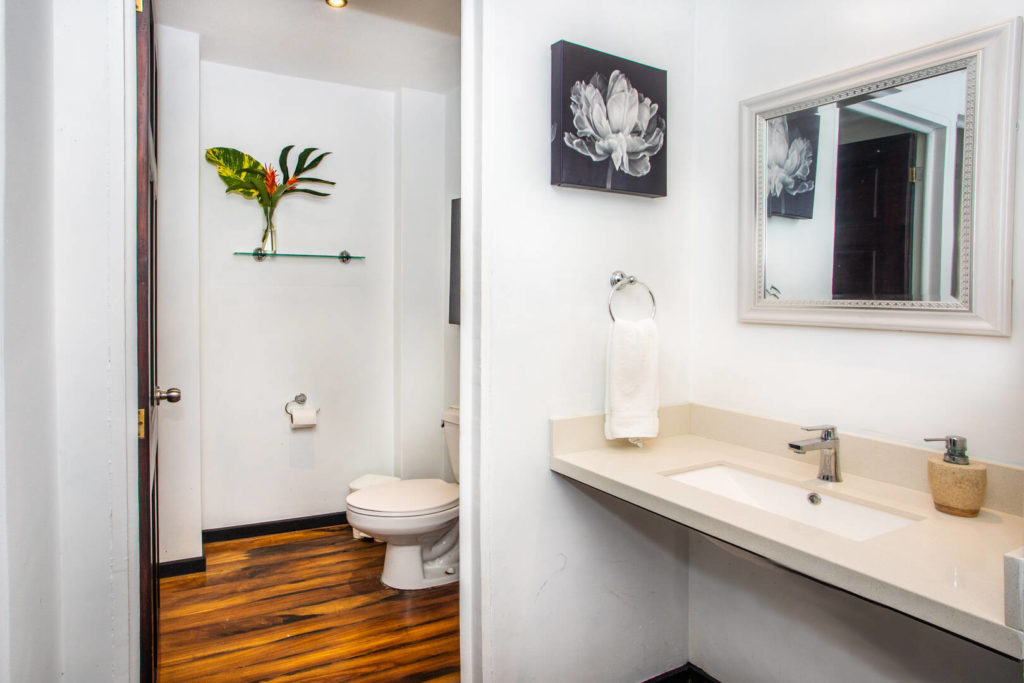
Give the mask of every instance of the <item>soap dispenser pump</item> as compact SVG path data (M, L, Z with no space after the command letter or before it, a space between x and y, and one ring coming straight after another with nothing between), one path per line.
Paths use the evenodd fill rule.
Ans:
M984 499L987 483L986 465L978 463L971 463L967 454L967 438L956 435L948 435L944 437L925 438L924 441L944 441L947 448L943 457L931 456L928 460L928 478L935 508L944 513L965 517L974 517L978 515Z

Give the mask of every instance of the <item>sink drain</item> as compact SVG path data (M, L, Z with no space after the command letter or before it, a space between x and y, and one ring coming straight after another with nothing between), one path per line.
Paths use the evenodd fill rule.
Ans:
M812 493L814 492L808 494L807 498L808 502L814 505L819 505L821 502L821 497L816 493Z

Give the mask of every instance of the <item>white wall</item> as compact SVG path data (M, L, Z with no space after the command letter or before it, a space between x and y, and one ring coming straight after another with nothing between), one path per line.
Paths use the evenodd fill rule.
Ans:
M954 433L967 435L976 458L1024 465L1024 423L1019 418L1024 401L1024 334L1002 339L946 335L739 324L737 320L737 242L740 223L737 170L739 120L737 101L1005 20L1022 10L1018 0L985 0L976 3L911 1L896 4L877 2L837 2L824 5L808 0L790 0L769 5L752 1L728 3L697 2L698 31L694 45L697 101L695 124L699 133L690 152L700 165L694 192L702 198L689 212L691 247L685 262L694 286L690 310L694 341L691 351L691 399L699 403L810 424L833 423L842 431L880 436L901 442L919 444L922 437ZM1017 201L1015 270L1024 269L1024 202ZM1018 297L1014 304L1018 328L1024 318L1024 297ZM1018 160L1018 189L1024 180Z
M445 198L443 240L445 247L444 262L446 282L445 291L449 292L451 259L451 225L452 199L461 198L461 144L462 140L461 127L461 88L456 88L445 95ZM461 325L448 324L447 302L444 317L444 404L446 406L460 406L460 345ZM455 476L446 451L444 461L444 479L454 482ZM461 296L459 300L461 309Z
M448 224L446 220L446 101L443 95L404 88L396 94L396 181L397 185L395 255L396 290L395 427L397 434L395 474L404 478L440 477L444 474L446 457L441 417L445 407L446 362L445 335L447 326L448 278Z
M0 680L58 680L61 669L59 570L59 514L57 476L55 332L54 309L54 231L51 192L53 177L53 18L51 2L6 4L4 19L5 134L4 138L2 274L0 309L3 323L2 405L4 518L3 593L0 597L4 620L0 627Z
M203 525L206 529L343 510L347 482L366 472L391 473L393 465L394 137L394 99L391 93L294 78L205 62L202 67L200 150L214 146L236 147L277 168L277 156L284 145L315 146L332 153L311 175L337 181L327 199L298 194L282 200L275 215L279 252L336 253L343 249L367 258L344 265L329 259L279 259L261 263L232 252L258 247L262 229L259 205L236 194L226 194L212 164L200 167L200 254L202 293L202 411ZM320 412L315 430L291 431L283 405L301 391Z
M479 468L479 533L483 674L484 680L643 680L687 661L686 543L683 528L559 477L549 470L549 417L600 412L603 408L605 348L609 324L606 307L611 271L622 269L641 278L658 295L662 400L669 404L687 399L688 274L679 265L685 255L685 208L695 197L689 190L693 23L690 4L663 1L645 3L643 11L627 12L616 2L482 2L480 81L463 81L463 87L481 94L480 228L482 277L480 422L478 463L462 464L463 471ZM651 199L550 186L550 45L562 38L668 70L668 198Z
M160 562L200 557L203 553L202 542L201 451L199 213L199 172L208 172L200 152L200 43L198 34L158 25L156 35L158 62L158 144L159 152L157 181L158 319L158 381L163 389L174 387L181 389L183 398L178 404L163 403L159 412L160 459L159 464Z
M125 87L126 40L134 23L134 10L118 0L88 4L59 1L3 3L4 78L2 320L2 477L3 527L0 536L0 616L0 680L137 680L137 549L134 456L133 416L134 375L126 359L133 344L128 323L135 305L124 296L135 279L128 266L135 261L125 228L133 202L125 194L134 158L133 128L127 115L135 94Z
M461 88L457 88L445 95L446 128L445 133L445 206L444 212L445 228L445 262L449 265L450 248L451 206L452 199L461 198L461 127L460 114ZM459 326L445 324L445 405L459 405ZM448 320L447 311L444 320Z
M63 679L79 681L128 680L137 669L138 595L136 379L134 237L135 202L135 88L125 86L126 59L134 60L134 6L115 0L86 3L58 0L54 1L53 72L54 95L52 128L45 119L38 123L53 131L53 191L30 207L34 215L54 204L52 299L55 303L55 346L48 350L56 360L55 401L35 407L43 414L55 410L58 462L58 496L60 513L59 587L61 623L59 633L50 631L31 643L51 659L58 650ZM29 343L46 345L42 338L23 328L17 333ZM18 155L19 164L41 153L35 148ZM18 68L31 69L31 61L19 54ZM34 250L23 249L19 258L36 259ZM44 675L32 675L23 680L53 680ZM21 355L21 362L32 366L35 358ZM51 75L40 74L36 82L45 84ZM39 114L20 103L31 118Z
M690 349L690 400L723 408L811 424L834 423L846 431L917 444L922 437L954 433L967 435L976 458L1024 465L1024 424L1019 420L1024 400L1024 336L1018 332L1024 316L1024 297L1014 302L1018 333L1009 339L742 324L737 321L737 242L740 223L737 170L739 120L737 101L1002 21L1021 11L1019 1L866 3L847 1L823 4L805 0L768 4L752 1L724 3L697 0L694 52L697 100L692 155L702 172L694 175L695 193L703 198L688 210L690 248L684 263L692 278L688 311L693 337ZM798 577L767 574L696 539L691 543L691 659L721 680L808 680L828 669L835 680L1019 679L1021 670L981 648L949 637L931 628ZM1024 174L1018 154L1015 270L1024 268Z
M6 89L7 74L6 69L0 69L0 100L3 104L3 110L0 114L0 433L7 434L6 387L6 356L3 340L6 336L6 256L5 240L6 230L6 179L7 175L6 138L6 112L7 108ZM0 509L5 513L5 521L0 523L0 678L9 679L11 674L11 645L10 638L13 627L11 620L8 537L8 509L7 448L6 439L0 439ZM5 64L10 63L7 58L6 5L4 0L0 0L0 51L5 57Z

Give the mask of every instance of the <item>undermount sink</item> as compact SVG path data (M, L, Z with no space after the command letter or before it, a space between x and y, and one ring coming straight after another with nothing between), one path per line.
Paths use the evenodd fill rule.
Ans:
M713 465L707 467L666 475L670 479L749 506L856 541L863 541L913 524L917 519L884 511L868 505L853 502L724 465Z

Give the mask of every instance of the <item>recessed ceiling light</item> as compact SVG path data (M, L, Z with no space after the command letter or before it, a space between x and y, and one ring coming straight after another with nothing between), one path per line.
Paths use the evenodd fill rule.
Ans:
M348 0L325 0L326 4L331 7L336 8L340 8L344 7L348 4Z

